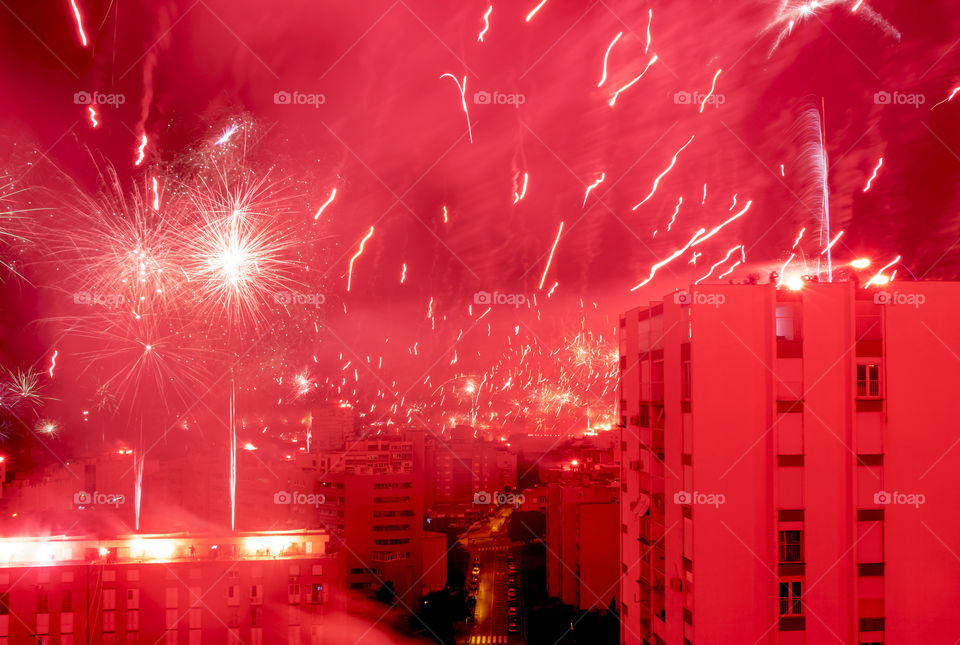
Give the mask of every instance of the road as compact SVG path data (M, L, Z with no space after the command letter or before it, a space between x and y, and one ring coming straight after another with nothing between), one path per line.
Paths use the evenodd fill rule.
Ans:
M461 643L471 645L517 644L525 642L521 636L522 629L513 635L507 631L508 613L508 567L507 558L512 552L512 544L506 533L506 522L509 516L509 510L502 510L486 524L473 530L464 542L470 551L472 561L474 556L480 556L480 582L478 591L474 593L477 600L474 623L469 635L457 640Z

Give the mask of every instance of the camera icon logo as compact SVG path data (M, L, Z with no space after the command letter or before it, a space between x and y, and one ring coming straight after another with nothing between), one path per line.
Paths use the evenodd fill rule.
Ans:
M275 292L273 296L275 302L282 305L287 305L291 304L292 300L292 295L288 292Z
M491 104L492 100L492 97L490 92L480 90L474 94L474 103L480 105L484 105Z
M86 305L92 304L92 298L90 293L85 291L83 291L74 293L73 298L75 304Z
M280 105L287 105L291 104L292 98L290 92L284 91L279 91L274 94L273 99L275 104Z
M73 495L74 504L79 505L86 505L90 504L93 500L92 495L85 491L78 491Z
M874 303L880 305L885 305L890 304L892 300L890 294L885 292L876 292L874 295Z
M689 492L683 491L679 491L675 493L673 499L675 504L691 504L693 500L692 496Z
M688 305L692 303L692 297L690 293L686 291L679 291L674 293L674 300L675 304L682 305Z
M874 103L878 105L885 105L891 103L891 93L884 91L879 91L874 94Z
M282 505L287 505L292 504L293 499L291 494L286 491L278 491L273 496L275 504Z
M685 91L679 91L674 94L673 99L674 103L678 105L686 105L691 104L692 97L690 93Z
M92 96L89 92L85 91L79 91L74 94L73 100L75 104L80 105L90 105L92 102Z
M474 504L487 505L492 504L492 498L491 494L485 491L479 491L474 494Z
M885 505L890 503L891 499L889 493L881 490L874 494L873 499L874 503L880 505Z
M483 305L490 305L492 302L492 297L490 293L485 291L479 291L474 293L474 304Z

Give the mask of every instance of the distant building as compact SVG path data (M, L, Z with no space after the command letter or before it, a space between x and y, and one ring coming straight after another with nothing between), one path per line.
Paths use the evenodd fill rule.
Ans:
M323 452L343 449L348 441L352 441L355 435L354 428L356 415L352 406L345 402L330 402L312 408L310 415L310 452Z
M325 552L330 536L324 532L267 532L223 535L138 535L105 540L69 537L0 539L0 645L51 643L59 645L165 644L170 645L299 643L305 645L336 645L326 622L327 614L341 606L335 555Z
M626 644L746 643L760 645L953 643L960 602L960 519L955 508L960 452L951 449L956 440L960 301L960 283L907 282L867 289L851 283L808 283L798 291L776 290L773 285L714 285L697 287L625 313L621 319L622 502L621 506L622 642Z

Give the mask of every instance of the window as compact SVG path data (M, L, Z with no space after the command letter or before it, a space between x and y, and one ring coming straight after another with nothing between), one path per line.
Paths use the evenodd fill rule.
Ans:
M780 563L796 563L803 562L802 530L781 530L779 533L779 559Z
M127 594L126 605L127 609L139 609L139 589L127 589Z
M776 306L776 334L777 340L799 340L799 334L797 334L797 328L793 304L784 304Z
M681 398L688 401L691 397L691 365L690 361L681 361Z
M49 612L49 608L48 593L44 591L39 591L37 597L37 607L38 605L37 613L42 614L46 614Z
M880 387L879 364L857 364L857 396L863 398L876 398L880 397Z
M311 591L311 603L316 604L320 604L323 600L323 583L313 583Z
M779 583L780 605L780 614L783 616L797 616L802 615L802 605L801 603L802 581L782 581Z
M72 606L73 606L72 600L73 596L72 591L63 591L61 598L61 612L66 613L72 612L73 610Z

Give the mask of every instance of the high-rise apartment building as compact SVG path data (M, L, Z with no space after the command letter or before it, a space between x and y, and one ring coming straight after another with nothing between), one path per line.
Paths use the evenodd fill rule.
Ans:
M960 517L957 513L957 375L960 365L960 284L912 281L867 288L855 284L806 282L799 291L780 290L771 285L702 285L628 312L621 317L621 587L622 643L799 645L829 643L870 644L955 643L960 590Z

